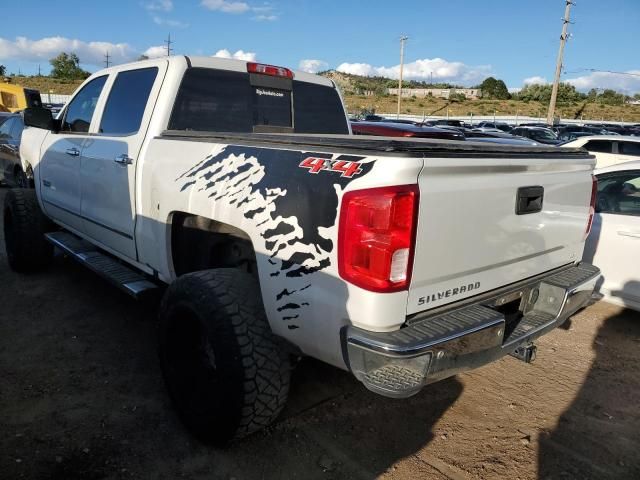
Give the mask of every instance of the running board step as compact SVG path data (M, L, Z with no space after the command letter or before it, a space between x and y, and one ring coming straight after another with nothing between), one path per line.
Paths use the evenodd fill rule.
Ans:
M93 245L67 232L60 231L44 234L47 240L66 254L115 285L126 293L138 299L158 290L158 285L150 281L145 277L133 269L121 263L112 257L100 251Z

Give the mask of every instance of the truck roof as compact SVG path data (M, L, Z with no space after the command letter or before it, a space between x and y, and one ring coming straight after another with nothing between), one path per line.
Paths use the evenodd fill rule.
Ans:
M177 63L183 66L185 61L189 67L220 69L230 71L247 72L247 63L263 63L273 65L272 63L262 62L251 62L244 60L231 59L216 57L175 55L177 56L161 57L122 64L95 72L92 77L100 74L140 67L155 65L162 61L168 62L170 66ZM325 77L297 70L292 70L294 73L294 80L298 80L330 87L335 87L333 81ZM277 65L287 68L286 65Z

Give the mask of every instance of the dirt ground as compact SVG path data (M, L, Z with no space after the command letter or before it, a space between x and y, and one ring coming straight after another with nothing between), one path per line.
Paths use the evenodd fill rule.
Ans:
M172 410L160 376L155 343L155 315L152 308L142 306L70 260L58 256L47 273L20 276L8 270L3 242L0 238L0 478L71 479L187 478L204 479L373 479L505 479L607 479L640 478L640 314L599 302L574 318L568 330L557 330L538 342L538 359L531 366L509 357L478 370L432 385L408 400L390 400L370 393L348 374L311 360L303 360L295 372L289 404L279 422L267 431L255 435L223 451L200 444L185 431Z

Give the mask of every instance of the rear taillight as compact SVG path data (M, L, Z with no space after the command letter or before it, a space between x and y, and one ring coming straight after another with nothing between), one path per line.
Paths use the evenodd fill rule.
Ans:
M590 203L589 218L588 217L587 227L585 232L584 239L586 239L590 233L592 227L595 210L597 195L597 188L598 184L596 176L592 174L592 187Z
M419 191L417 185L405 185L351 191L343 194L339 225L338 258L340 276L345 280L367 290L379 292L393 292L407 289L410 282L414 250L418 208Z
M292 71L287 68L264 64L261 64L253 62L247 62L247 73L255 73L273 76L282 77L293 79L294 75Z

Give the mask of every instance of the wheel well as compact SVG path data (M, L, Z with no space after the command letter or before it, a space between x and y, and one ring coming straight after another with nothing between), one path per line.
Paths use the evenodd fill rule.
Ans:
M246 232L227 224L196 215L181 212L177 212L172 215L171 228L171 254L174 271L178 276L190 272L214 268L238 268L257 275L256 259L255 252L250 238Z

